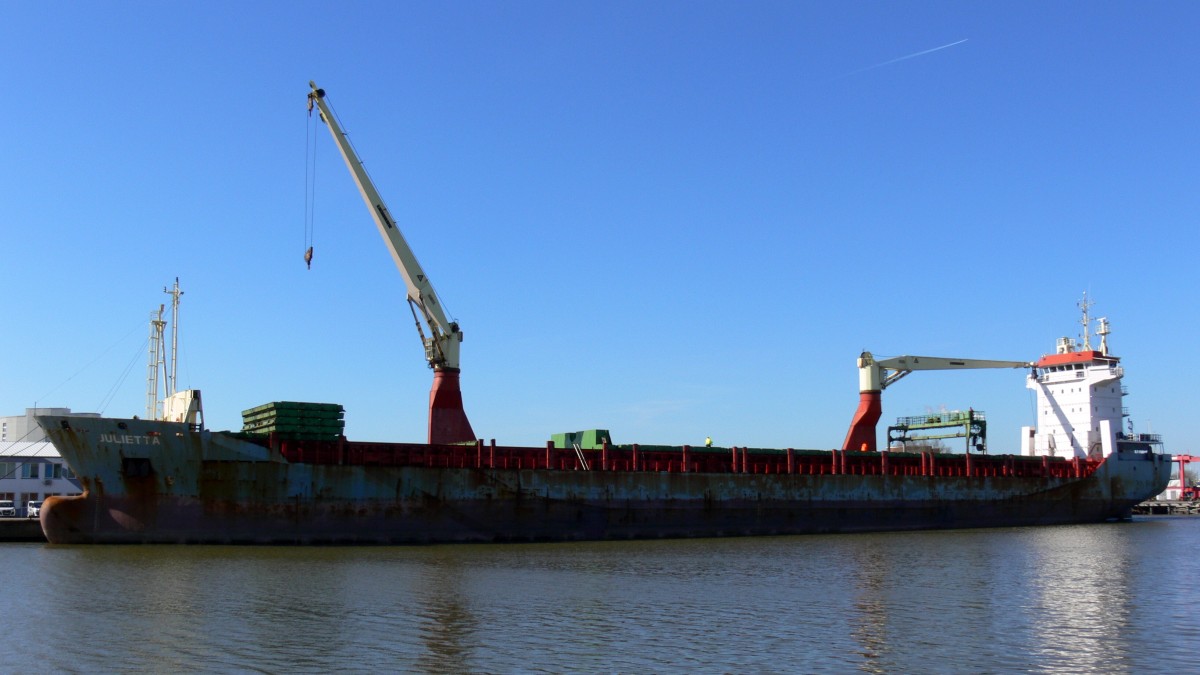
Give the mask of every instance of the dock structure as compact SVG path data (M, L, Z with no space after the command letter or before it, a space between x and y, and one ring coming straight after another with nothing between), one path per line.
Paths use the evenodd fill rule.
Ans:
M20 518L2 518L0 522L0 542L46 542L45 537L38 519Z
M1200 501L1192 500L1149 500L1134 507L1133 513L1139 515L1200 515Z

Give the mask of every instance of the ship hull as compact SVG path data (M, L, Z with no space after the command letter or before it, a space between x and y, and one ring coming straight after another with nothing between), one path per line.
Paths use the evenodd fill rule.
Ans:
M543 541L798 534L1087 523L1127 518L1133 506L1161 491L1170 475L1170 458L1155 454L1116 452L1084 477L805 475L645 471L570 470L316 464L289 462L275 450L220 433L184 431L181 425L142 421L43 419L51 439L86 487L82 496L47 498L40 519L48 541L58 544L98 543L384 544L455 542Z

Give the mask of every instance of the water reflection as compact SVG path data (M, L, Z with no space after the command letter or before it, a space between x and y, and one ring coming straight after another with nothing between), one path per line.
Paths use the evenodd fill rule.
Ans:
M1200 601L1195 585L1178 583L1200 543L1200 518L1125 525L872 535L549 545L347 548L83 547L3 545L4 560L20 579L8 586L9 620L5 670L99 671L448 672L945 672L1187 672L1194 668L1193 646L1200 638L1191 608Z
M473 670L472 660L478 623L470 609L470 603L464 596L464 578L467 574L459 557L452 554L452 549L438 548L425 560L419 574L419 583L411 606L396 606L397 611L412 611L422 619L417 631L424 647L417 661L418 668L423 672L440 673L461 672Z
M1028 546L1037 556L1037 567L1031 579L1039 601L1034 617L1034 633L1038 638L1037 652L1044 663L1060 667L1071 667L1090 672L1129 672L1128 650L1120 638L1132 621L1130 574L1133 554L1130 537L1120 528L1097 528L1075 527L1030 534Z
M889 623L888 603L885 594L891 579L891 561L879 546L869 545L857 550L859 554L852 559L854 581L856 590L854 603L853 636L861 646L861 655L864 659L858 667L865 672L878 673L887 672L886 664L879 659L887 655Z
M853 592L851 630L859 660L853 666L863 672L882 673L919 667L924 672L997 671L1044 669L1083 672L1135 672L1138 663L1149 662L1156 639L1141 642L1131 637L1131 627L1155 625L1144 598L1160 592L1151 578L1135 589L1138 567L1147 564L1146 551L1138 545L1141 538L1154 534L1151 525L1142 530L1120 525L878 535L858 540L843 563ZM914 649L930 655L928 659L913 658Z

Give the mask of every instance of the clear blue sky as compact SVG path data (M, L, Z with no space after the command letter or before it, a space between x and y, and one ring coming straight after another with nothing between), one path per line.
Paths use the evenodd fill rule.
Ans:
M147 321L176 275L182 283L180 386L203 389L210 428L239 427L241 410L275 399L344 403L350 436L368 440L423 440L430 376L394 266L324 128L317 137L314 265L304 269L306 95L310 78L324 88L438 292L465 330L462 385L475 432L503 443L539 444L555 431L608 427L617 442L698 443L829 448L841 443L856 405L858 352L1033 360L1079 330L1076 303L1085 289L1112 323L1111 349L1125 360L1128 407L1138 430L1162 433L1175 452L1199 451L1191 344L1198 331L1198 274L1200 5L1192 2L515 2L0 2L0 59L6 64L0 168L1 416L40 404L126 417L144 411ZM1023 371L915 374L885 392L883 421L942 407L987 411L993 452L1015 451L1019 427L1034 420Z

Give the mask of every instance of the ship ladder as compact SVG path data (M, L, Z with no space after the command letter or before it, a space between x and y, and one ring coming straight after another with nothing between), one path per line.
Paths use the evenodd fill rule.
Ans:
M583 470L590 471L590 467L588 462L579 443L574 443L573 446L576 453L578 459Z

